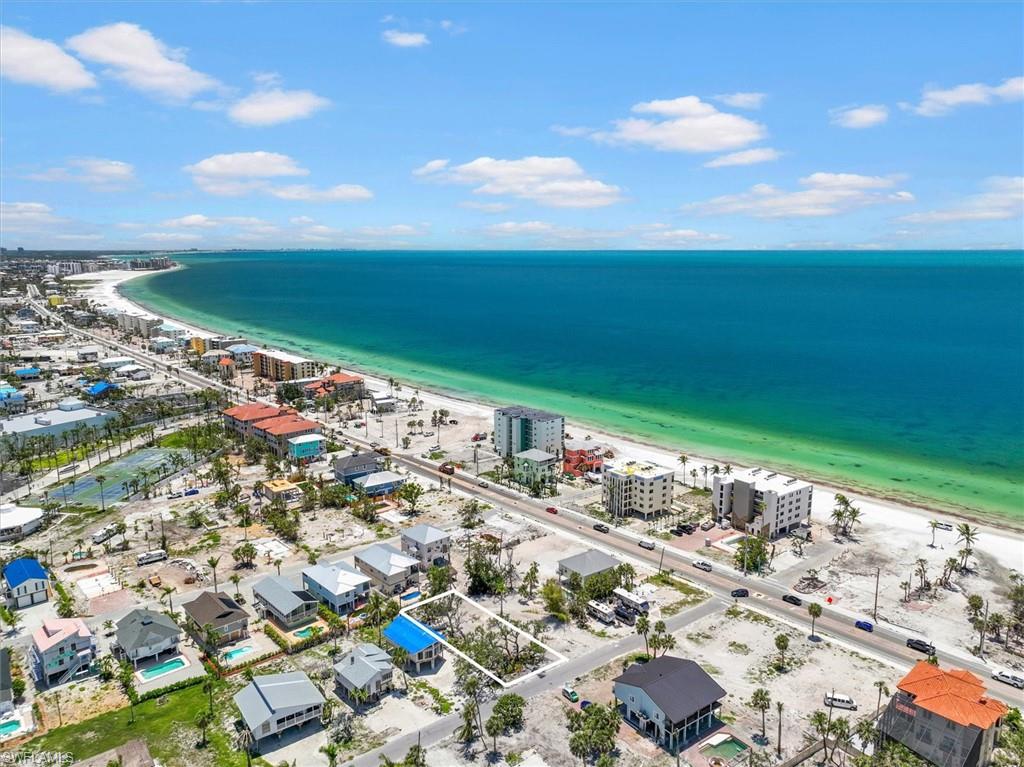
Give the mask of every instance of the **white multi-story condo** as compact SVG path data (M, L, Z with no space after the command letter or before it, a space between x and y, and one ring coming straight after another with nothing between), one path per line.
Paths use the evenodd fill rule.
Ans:
M753 468L730 475L716 475L713 480L712 495L715 512L719 523L728 521L734 528L769 538L774 538L796 530L802 525L809 523L813 492L813 485L805 481L772 472L762 468Z
M634 514L647 518L656 514L670 512L673 494L674 471L648 463L628 462L623 465L605 470L603 481L603 500L605 508L612 516L617 517Z
M540 450L558 457L562 456L565 430L564 417L528 407L514 406L494 410L494 438L496 451L504 458L533 449Z

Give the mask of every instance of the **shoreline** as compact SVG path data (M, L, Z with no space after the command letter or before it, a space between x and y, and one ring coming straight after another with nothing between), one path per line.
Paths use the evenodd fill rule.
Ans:
M1019 570L1024 564L1020 552L1024 550L1024 520L1019 524L1008 518L972 513L968 510L951 511L876 491L864 491L851 484L816 477L811 473L802 472L801 476L816 485L813 514L819 520L827 520L834 502L834 494L841 492L855 502L862 511L865 524L875 524L899 531L927 533L927 520L938 519L953 522L968 521L1001 542L1000 551L985 549L1006 567ZM567 418L567 431L577 436L588 434L596 441L610 446L619 458L651 462L675 469L679 474L678 451L634 436L609 433L599 425L587 424L585 420ZM228 332L177 318L165 310L158 311L123 295L119 286L129 280L156 273L144 272L111 271L82 275L82 281L95 280L100 274L99 285L89 286L84 292L92 299L123 310L140 311L165 319L194 333L217 334ZM485 397L447 390L443 387L419 388L419 396L433 408L444 407L453 413L489 417L495 403L489 403ZM756 464L747 461L736 461L723 454L713 457L687 452L688 467L729 463L739 470ZM326 362L343 370L363 376L373 387L387 386L387 379L376 372L363 369L357 365ZM287 344L275 344L288 351ZM704 483L702 477L697 480L698 487ZM304 355L309 353L300 349L297 353ZM179 264L176 269L188 268Z

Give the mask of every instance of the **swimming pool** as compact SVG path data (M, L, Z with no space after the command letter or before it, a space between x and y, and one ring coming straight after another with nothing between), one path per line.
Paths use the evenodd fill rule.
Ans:
M21 729L22 724L19 719L12 719L12 720L0 723L0 738L7 737L12 735Z
M148 681L186 666L187 664L184 658L177 656L152 667L142 670L139 672L143 679Z
M309 626L294 632L294 636L304 639L309 638L313 633L313 626Z
M249 646L244 646L242 647L236 648L229 651L225 652L223 656L226 661L233 661L242 656L253 652L253 647Z
M407 594L403 594L400 598L402 602L415 600L419 599L421 595L421 591L415 591Z
M711 738L712 742L700 748L700 753L707 757L717 757L727 762L731 760L748 749L746 744L731 735L726 735L722 737Z

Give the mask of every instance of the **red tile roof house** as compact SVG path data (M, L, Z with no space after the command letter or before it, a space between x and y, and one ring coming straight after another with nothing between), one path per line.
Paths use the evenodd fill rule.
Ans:
M243 438L253 435L252 428L255 423L272 418L288 414L296 414L295 410L291 408L273 406L260 403L248 403L228 408L222 412L225 429L236 433Z
M563 462L563 472L578 478L589 472L601 472L603 468L603 456L606 448L601 444L576 440L566 440L564 445Z
M314 399L321 397L340 397L344 399L359 399L365 395L364 381L362 377L340 373L336 373L313 382L304 385L304 393L307 398Z
M288 440L295 437L313 434L321 434L321 427L319 423L294 414L288 414L274 417L254 423L251 428L253 436L264 441L272 452L279 458L286 458L288 454Z
M981 679L966 670L955 669L946 671L925 661L921 661L898 683L896 691L879 720L879 728L884 737L899 742L930 763L951 767L984 767L992 762L992 751L997 741L1003 718L1010 710L1006 704L989 697Z

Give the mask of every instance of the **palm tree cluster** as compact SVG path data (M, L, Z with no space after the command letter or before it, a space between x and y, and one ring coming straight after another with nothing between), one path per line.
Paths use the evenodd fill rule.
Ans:
M850 537L855 526L860 523L863 515L861 511L853 505L850 499L841 493L837 493L835 497L835 506L830 516L833 526L833 532L838 537Z

